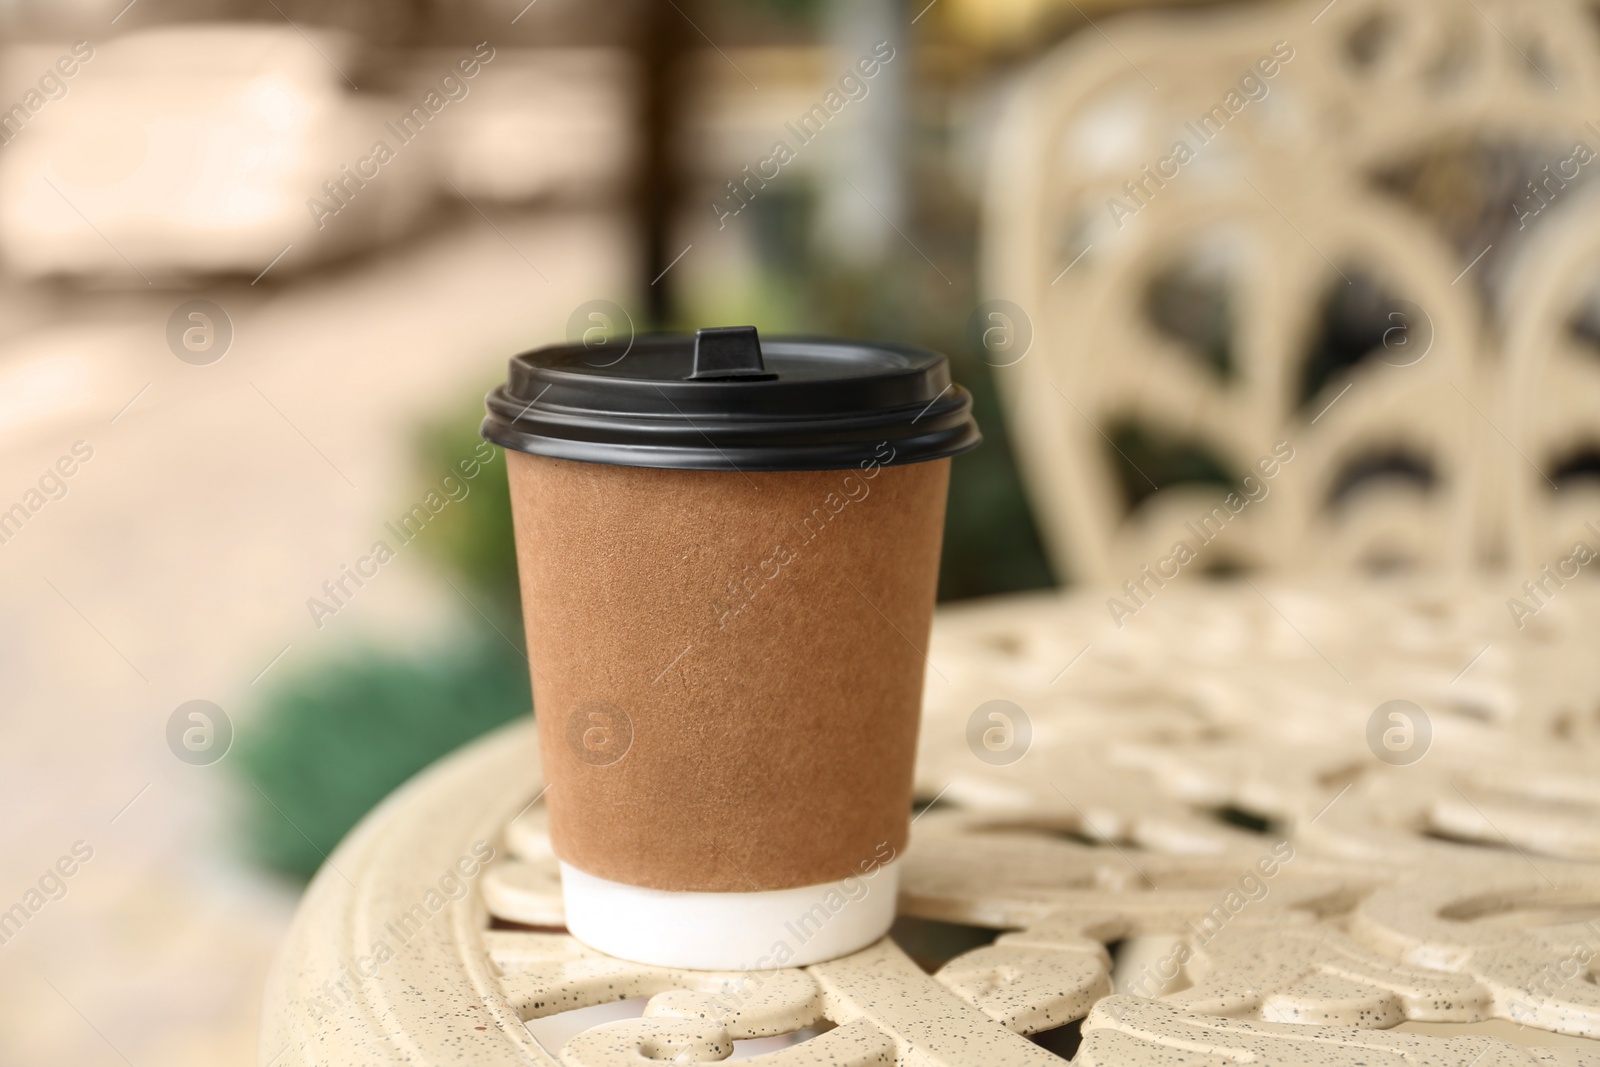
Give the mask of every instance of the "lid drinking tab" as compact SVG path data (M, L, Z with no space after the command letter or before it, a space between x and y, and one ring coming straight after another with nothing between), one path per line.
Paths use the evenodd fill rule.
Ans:
M752 379L774 379L778 375L767 371L764 365L757 329L753 326L702 328L696 332L691 380Z

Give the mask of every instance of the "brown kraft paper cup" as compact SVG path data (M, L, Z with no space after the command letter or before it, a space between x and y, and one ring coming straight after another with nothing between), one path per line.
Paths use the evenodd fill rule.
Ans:
M602 951L659 965L722 968L767 966L754 955L781 929L771 963L810 962L864 946L892 921L897 859L907 844L914 760L951 456L978 443L966 396L934 353L846 342L757 342L754 329L734 328L682 339L649 339L629 362L596 366L571 345L517 356L508 385L491 395L484 436L506 445L520 582L552 844L560 861L570 931Z
M612 881L667 890L738 892L813 885L860 873L861 863L899 854L905 846L928 634L933 610L949 461L848 471L774 472L669 471L587 464L510 452L508 457L521 584L553 844L561 860Z

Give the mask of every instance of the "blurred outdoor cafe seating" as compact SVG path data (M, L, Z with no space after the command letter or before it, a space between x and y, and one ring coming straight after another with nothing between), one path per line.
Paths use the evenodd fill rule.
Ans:
M1520 574L1567 556L1600 507L1600 338L1595 328L1600 202L1587 181L1600 139L1600 45L1592 12L1581 4L1326 1L1244 11L1159 14L1117 23L1116 49L1079 37L1026 75L994 143L985 214L985 292L1026 310L1032 350L1024 359L1015 344L990 356L1053 562L1061 573L1116 586L1156 558L1247 475L1276 499L1223 512L1228 536L1194 565L1206 571L1344 572L1410 568L1454 574L1505 567Z

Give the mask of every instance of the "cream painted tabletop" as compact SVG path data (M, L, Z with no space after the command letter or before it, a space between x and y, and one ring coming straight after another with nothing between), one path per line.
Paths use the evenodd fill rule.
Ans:
M763 1064L1196 1064L1600 1064L1600 688L1592 641L1600 596L1573 582L1531 598L1509 577L1464 588L1401 582L1315 587L1259 582L1169 584L1129 616L1093 593L1022 595L941 611L930 646L915 818L892 935L859 954L815 966L748 975L664 970L605 957L565 935L531 723L513 725L444 760L391 797L342 844L308 889L268 987L259 1052L263 1066L425 1063L610 1065L750 1059Z

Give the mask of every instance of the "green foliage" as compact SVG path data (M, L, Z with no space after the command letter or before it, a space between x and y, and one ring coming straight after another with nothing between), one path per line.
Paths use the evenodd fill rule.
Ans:
M273 870L308 878L346 833L370 809L404 781L442 755L528 710L527 662L497 636L489 640L468 642L427 659L375 648L348 652L336 661L292 675L271 691L261 714L239 738L232 763L248 780L246 838L254 857Z
M450 474L465 482L469 489L467 497L452 503L431 522L417 545L470 594L477 607L490 616L496 626L517 642L521 642L521 620L512 519L504 451L496 445L492 460L482 464L476 478L462 479L461 462L482 454L484 444L477 431L483 415L481 402L475 399L470 408L425 427L418 435L419 456L416 496L420 496Z
M974 393L974 413L986 440L981 448L953 460L939 587L939 600L944 601L1048 587L1055 584L1015 463L989 366L968 353L955 360L955 378Z

